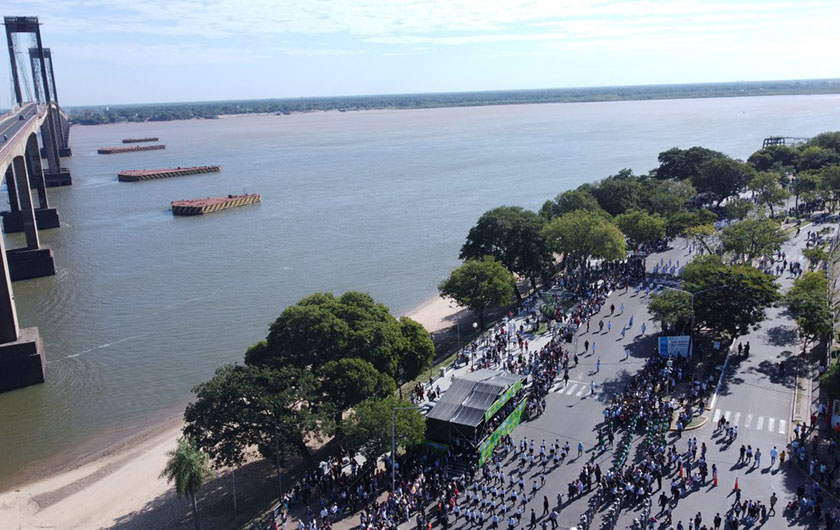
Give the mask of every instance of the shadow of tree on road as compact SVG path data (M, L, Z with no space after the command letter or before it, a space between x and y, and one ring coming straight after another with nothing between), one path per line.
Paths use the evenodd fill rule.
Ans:
M798 340L798 333L796 327L780 325L767 329L766 334L768 344L775 346L791 346L796 344Z

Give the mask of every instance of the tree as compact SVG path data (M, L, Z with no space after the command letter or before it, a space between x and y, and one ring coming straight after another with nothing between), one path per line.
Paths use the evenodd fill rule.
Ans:
M804 338L803 345L803 352L808 342L829 335L833 330L833 323L831 311L828 301L829 290L826 275L820 272L808 272L797 279L785 297L789 310L796 318L799 330Z
M753 209L754 204L751 200L740 198L735 198L727 202L725 212L726 218L730 220L742 220L746 218Z
M706 224L704 225L691 226L684 231L684 234L687 238L692 239L697 243L701 245L708 254L714 254L714 250L710 246L710 242L716 231L713 224Z
M543 228L545 236L554 251L563 254L567 260L585 267L588 259L592 258L610 261L626 258L626 251L624 234L610 221L599 215L583 211L576 211L554 219Z
M693 179L698 172L701 166L708 161L717 158L727 158L723 153L697 146L684 150L675 147L666 151L661 152L658 156L660 165L654 172L657 179L680 180Z
M197 444L215 458L221 458L223 463L234 465L241 461L241 455L248 446L255 446L263 457L278 461L291 454L298 454L306 460L312 460L306 441L310 436L320 440L324 434L332 434L333 426L329 412L334 409L320 405L320 390L318 378L308 370L291 366L280 368L246 365L226 365L219 369L211 380L194 388L197 398L185 411L185 435L194 436Z
M749 188L754 192L759 203L768 206L770 213L770 218L774 217L774 205L783 205L786 198L789 197L789 193L780 185L781 177L778 173L772 172L760 172L753 177L749 184Z
M754 170L743 162L726 157L727 158L716 158L709 160L701 165L697 174L692 177L692 182L699 193L707 192L713 194L719 206L726 198L736 195L745 188L752 177Z
M554 200L547 200L538 213L548 221L563 215L577 210L581 210L608 215L600 206L594 195L587 189L578 188L574 190L569 190L556 196Z
M828 166L836 164L840 161L840 156L836 151L813 145L802 148L799 160L797 167L797 171L802 172L810 170L819 170Z
M779 224L768 218L748 218L724 228L721 233L721 241L725 251L733 252L738 258L745 262L750 262L758 257L771 255L779 250L787 238Z
M795 147L784 145L771 145L752 154L747 161L752 167L758 171L767 171L776 170L781 168L791 170L797 166L799 160L800 154L799 150Z
M696 195L696 190L688 180L680 181L648 179L641 180L642 192L640 199L640 205L642 209L651 214L658 214L664 217L668 217L685 211L686 203Z
M331 404L334 410L336 424L341 424L342 413L364 400L371 398L382 398L393 395L396 391L396 386L393 378L386 374L380 373L370 362L357 358L344 358L335 361L331 361L322 366L323 380L322 389L325 395L324 401Z
M684 267L682 278L684 289L695 294L694 302L696 324L710 328L731 338L747 333L749 329L764 320L766 308L779 299L778 287L773 277L748 265L724 265L716 255L699 256Z
M655 321L659 321L664 333L671 324L680 328L680 324L686 325L692 316L693 312L691 296L685 292L669 289L660 293L656 293L651 295L648 305L648 310Z
M816 269L820 262L828 262L828 256L824 249L819 247L815 247L807 248L802 251L803 255L809 262L809 270L813 271Z
M495 258L491 256L485 256L480 259L469 259L451 273L449 277L439 285L439 291L442 297L452 297L458 304L469 308L477 314L481 328L485 329L484 313L487 308L493 305L505 305L510 303L514 290L514 279L511 273Z
M418 361L432 360L427 351L433 348L430 337L425 334L427 340L419 340L416 334L417 330L398 321L383 304L377 303L369 294L349 291L338 298L331 293L315 293L286 308L271 326L265 344L252 347L246 354L246 364L279 368L289 366L307 369L319 374L321 369L326 363L346 358L363 359L396 381L411 380L427 366L418 367ZM404 360L413 359L404 366Z
M822 177L821 187L824 193L825 198L832 203L832 208L838 197L840 197L840 165L833 164L823 169L821 173Z
M824 132L813 137L807 142L806 146L815 146L831 150L836 153L840 153L840 132Z
M631 209L640 207L643 189L639 177L635 176L630 169L623 169L616 175L608 177L599 182L592 192L602 209L612 216L617 215Z
M822 182L822 174L817 172L808 171L798 174L792 181L792 189L795 200L795 207L798 209L800 198L801 196L806 202L813 199Z
M631 210L616 217L615 222L627 238L634 250L637 250L642 244L661 239L665 237L665 221L657 214L652 215L640 210Z
M684 210L669 216L666 221L666 235L669 237L674 237L678 235L684 235L689 228L704 225L712 225L717 219L717 215L709 210L704 208L698 210L690 211Z
M187 439L180 439L176 449L168 453L169 458L165 467L160 476L175 484L177 496L187 496L192 500L195 530L200 530L200 525L198 513L196 496L207 480L213 476L209 466L207 456L198 449L193 442Z
M530 279L532 288L536 289L536 279L545 275L547 269L551 268L553 261L548 245L541 231L545 222L544 218L531 211L518 207L503 206L485 212L479 219L476 225L470 229L466 241L462 247L459 258L464 260L481 258L486 255L491 255L501 262L510 272ZM520 296L517 288L516 295Z
M346 445L351 449L360 450L369 461L375 461L383 454L391 450L391 421L393 412L395 445L397 449L412 447L423 443L425 439L425 418L410 402L392 397L381 399L368 399L358 404L344 425ZM398 407L402 410L393 410Z

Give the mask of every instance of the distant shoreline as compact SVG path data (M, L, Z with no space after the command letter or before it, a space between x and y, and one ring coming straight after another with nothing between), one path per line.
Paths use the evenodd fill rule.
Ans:
M107 105L66 107L72 124L95 125L110 123L137 123L199 119L217 119L224 116L257 115L275 114L280 115L327 111L398 110L551 103L575 103L717 98L840 94L840 78L815 80L774 81L657 85L468 92L299 98L122 105Z

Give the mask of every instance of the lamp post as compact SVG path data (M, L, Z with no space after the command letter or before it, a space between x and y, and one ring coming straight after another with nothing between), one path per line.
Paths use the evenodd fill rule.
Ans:
M395 435L395 412L398 410L406 410L419 409L419 407L413 406L409 407L396 407L392 408L391 435L392 440L391 449L391 466L392 470L391 474L392 482L392 486L391 491L393 496L395 489L395 468L396 464Z

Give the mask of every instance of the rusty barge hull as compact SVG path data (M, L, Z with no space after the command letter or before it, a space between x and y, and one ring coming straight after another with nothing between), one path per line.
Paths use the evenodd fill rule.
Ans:
M104 147L97 150L98 154L117 154L122 153L143 151L160 150L167 148L164 144L156 144L154 145L148 145L124 147L123 146L111 147Z
M216 173L221 171L221 167L217 165L210 165L208 166L182 167L141 170L126 170L119 172L117 176L119 181L124 182L135 182L190 175L209 173Z
M211 197L199 199L172 201L171 208L173 215L182 216L193 216L220 211L222 210L254 204L261 202L261 196L258 194L247 194L243 195L229 195L225 197Z

